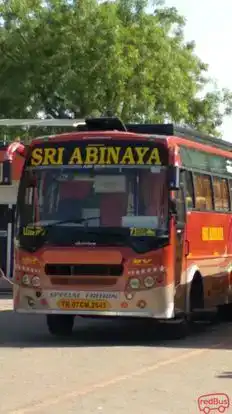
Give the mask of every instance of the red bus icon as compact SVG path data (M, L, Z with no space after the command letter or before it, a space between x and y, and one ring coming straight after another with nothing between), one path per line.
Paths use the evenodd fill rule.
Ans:
M203 395L198 398L198 404L199 410L205 414L209 414L211 411L215 413L217 412L221 413L225 413L228 409L230 405L230 401L228 395L224 393L217 393L213 394L209 394Z

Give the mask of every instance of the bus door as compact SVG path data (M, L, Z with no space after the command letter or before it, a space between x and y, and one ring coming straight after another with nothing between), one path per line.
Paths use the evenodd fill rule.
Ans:
M181 281L181 277L182 273L186 270L188 243L186 239L186 213L185 194L186 190L185 181L185 171L180 171L180 189L175 192L175 216L174 239L174 244L175 248L174 255L174 271L175 275L176 297L176 306L181 309L185 309L185 298L186 296L182 290Z

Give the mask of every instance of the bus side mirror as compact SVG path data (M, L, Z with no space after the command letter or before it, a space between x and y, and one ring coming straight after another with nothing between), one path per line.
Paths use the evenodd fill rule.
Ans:
M168 174L168 183L169 189L170 191L179 190L180 188L180 168L177 166L172 166L174 165L170 166L169 165Z

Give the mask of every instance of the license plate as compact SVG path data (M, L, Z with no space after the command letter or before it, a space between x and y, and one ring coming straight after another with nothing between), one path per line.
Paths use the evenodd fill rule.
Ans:
M105 310L110 308L110 306L109 302L101 300L76 300L60 299L57 304L60 309L67 310L77 310L75 309L82 310Z

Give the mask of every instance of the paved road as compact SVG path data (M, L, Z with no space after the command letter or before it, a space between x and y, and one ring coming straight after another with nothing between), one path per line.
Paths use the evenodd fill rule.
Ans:
M0 343L1 347L0 358L0 414L7 414L148 414L196 414L200 412L197 405L197 399L200 395L217 392L230 394L232 402L232 324L224 324L201 326L187 339L179 341L165 340L160 333L149 334L138 326L119 322L78 321L73 338L62 342L50 337L47 332L43 317L15 315L11 310L11 300L0 299L0 324L1 330ZM225 412L232 413L232 408Z

